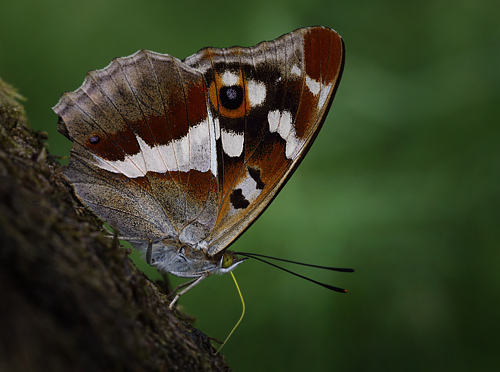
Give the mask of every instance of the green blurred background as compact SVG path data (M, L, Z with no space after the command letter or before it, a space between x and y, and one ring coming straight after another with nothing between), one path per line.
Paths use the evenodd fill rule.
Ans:
M323 25L335 28L345 39L347 54L344 75L327 121L305 161L271 207L232 248L313 263L356 268L355 274L300 271L349 290L348 295L336 294L257 262L247 262L235 271L247 304L247 316L224 349L229 365L237 371L449 371L497 371L500 367L500 197L500 125L500 2L491 1L346 1L316 0L231 2L198 0L175 2L154 0L18 1L4 1L0 10L0 76L28 99L25 104L32 127L49 132L49 150L56 155L68 155L71 143L56 131L57 116L50 110L64 91L78 89L88 70L103 68L115 57L125 56L143 48L184 58L205 46L253 45L303 26ZM240 315L241 305L230 276L210 278L181 299L185 311L197 318L196 326L212 336L223 340Z

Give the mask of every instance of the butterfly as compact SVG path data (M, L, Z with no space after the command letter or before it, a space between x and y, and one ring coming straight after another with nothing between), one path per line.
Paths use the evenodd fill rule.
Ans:
M58 130L73 142L69 163L64 173L72 183L80 200L112 226L136 248L146 251L146 260L161 271L194 280L171 302L171 307L180 295L212 274L229 272L247 259L227 249L263 212L291 176L316 138L328 112L341 78L345 55L343 39L334 30L324 27L310 27L300 29L252 47L205 48L181 61L169 55L142 50L130 56L114 59L106 68L88 73L82 86L74 92L65 92L53 110L59 117Z

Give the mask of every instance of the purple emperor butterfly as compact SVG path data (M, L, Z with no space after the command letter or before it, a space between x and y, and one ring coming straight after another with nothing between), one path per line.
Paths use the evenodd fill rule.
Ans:
M63 94L54 110L59 116L59 131L74 142L65 174L73 184L81 201L118 230L123 239L130 241L135 248L146 250L147 261L162 271L181 277L194 278L190 288L211 274L229 272L245 260L227 249L258 217L271 202L298 166L316 137L324 121L339 83L344 64L344 47L342 39L334 30L322 26L301 29L253 47L205 48L182 61L169 55L142 50L130 56L114 59L105 69L89 72L82 86L75 91Z

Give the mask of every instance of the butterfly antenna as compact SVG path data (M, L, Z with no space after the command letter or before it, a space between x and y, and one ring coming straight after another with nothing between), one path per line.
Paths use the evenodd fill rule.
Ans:
M219 348L215 353L214 355L218 354L223 347L231 336L237 327L238 327L242 320L244 316L245 312L245 303L240 289L234 275L232 271L230 273L233 279L240 297L242 304L242 313L238 321L231 331L222 344Z
M330 270L340 272L354 272L354 269L346 268L338 268L334 267L322 266L310 264L280 258L259 254L253 253L239 252L235 252L235 254L243 255L243 256L255 258L256 257L264 257L264 258L276 260L284 262L291 263L304 266L316 268Z
M323 266L309 264L288 260L259 254L240 252L235 252L235 254L241 255L258 260L288 273L316 284L333 291L341 293L348 293L345 289L337 287L324 283L319 282L315 280L292 271L272 263L259 257L264 257L270 259L301 265L310 267L343 272L354 272L354 269L342 268L338 268Z

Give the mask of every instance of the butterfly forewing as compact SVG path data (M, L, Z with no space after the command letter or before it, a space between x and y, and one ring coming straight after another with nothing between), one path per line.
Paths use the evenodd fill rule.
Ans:
M342 39L335 31L321 27L298 30L273 41L265 42L250 48L237 47L225 49L206 48L186 59L185 63L203 71L210 93L210 101L221 127L222 168L220 178L223 182L217 221L210 235L208 242L212 254L226 247L244 231L262 212L284 184L305 154L318 132L331 102L341 74L344 56ZM225 105L221 97L227 88L241 86L243 92L240 106Z

